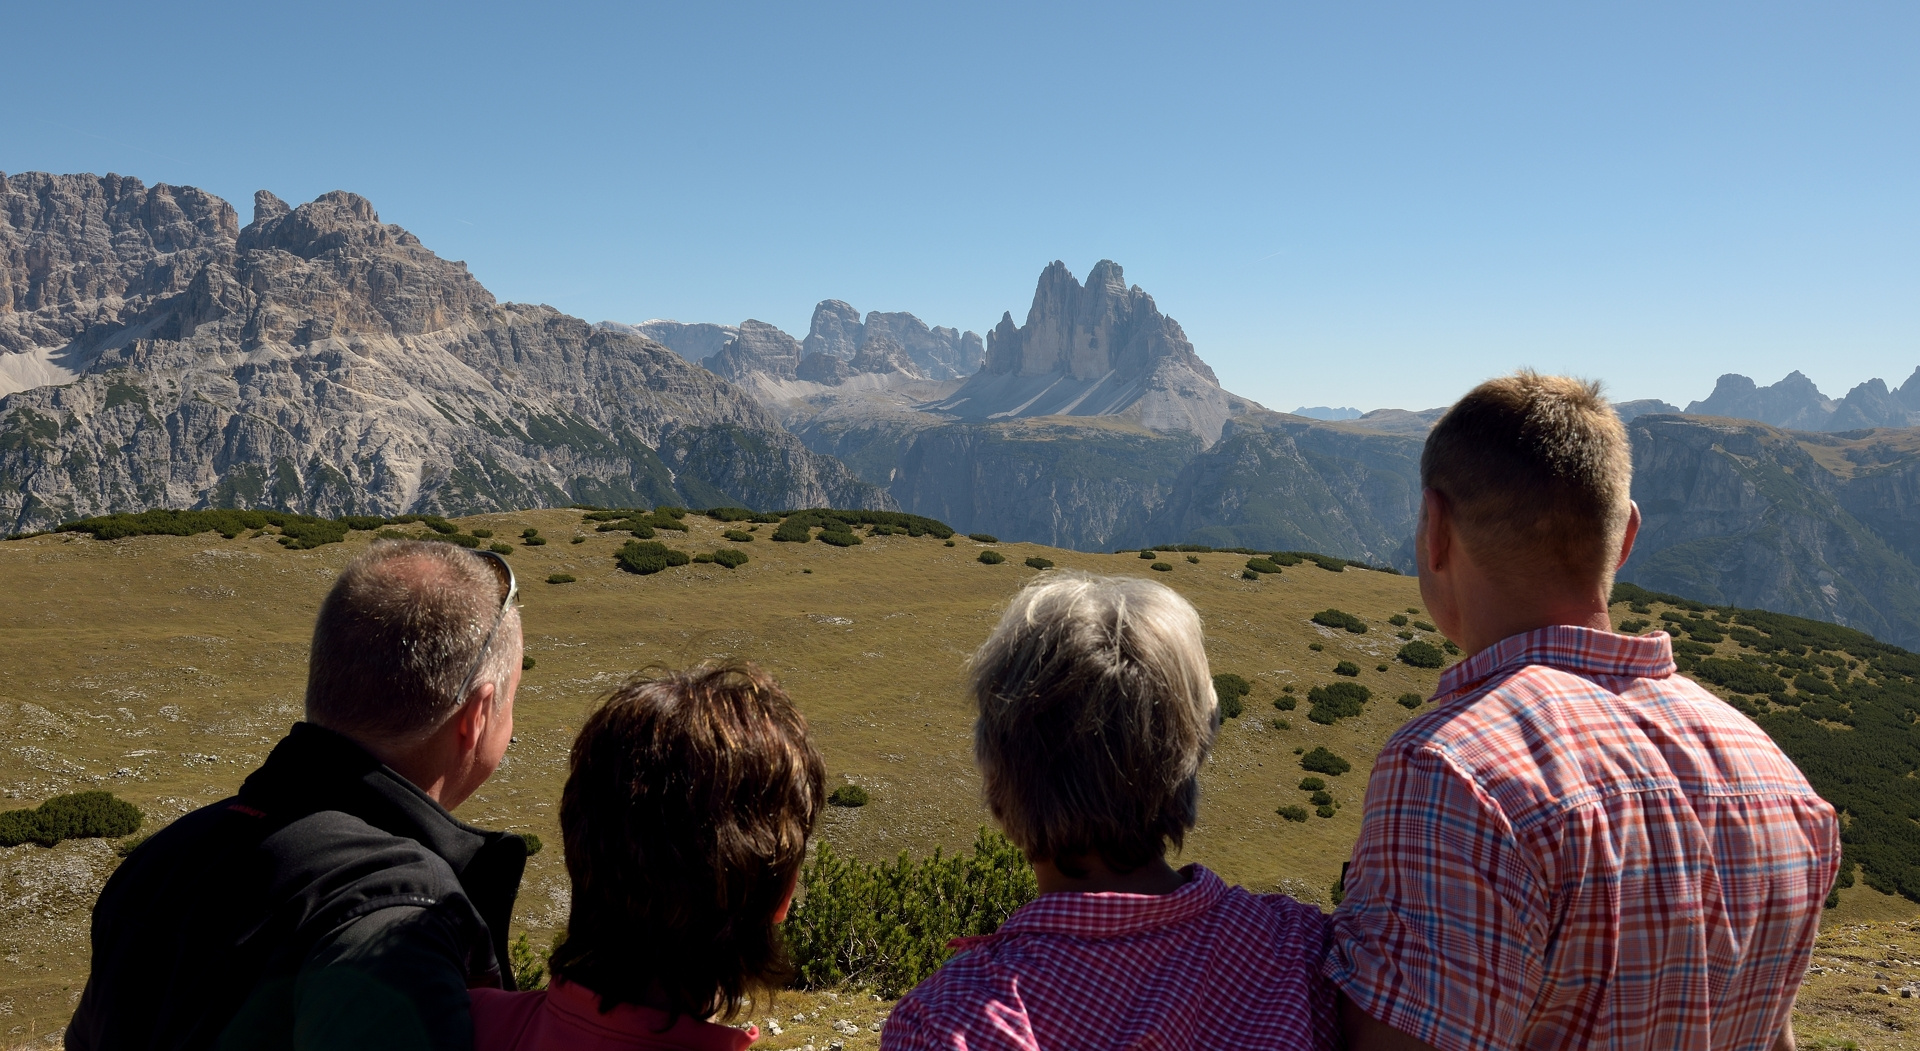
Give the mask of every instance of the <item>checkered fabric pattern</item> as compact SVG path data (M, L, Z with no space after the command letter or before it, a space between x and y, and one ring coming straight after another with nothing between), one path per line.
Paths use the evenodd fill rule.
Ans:
M1562 625L1513 636L1447 671L1431 709L1396 732L1376 761L1325 973L1370 1015L1445 1051L1509 1048L1768 1049L1787 1020L1841 856L1836 816L1762 730L1675 670L1666 634L1633 637Z
M1278 1048L1330 1051L1336 1046L1334 990L1317 972L1327 946L1327 920L1317 909L1282 895L1259 895L1228 885L1200 865L1191 865L1187 884L1168 896L1057 893L1042 896L1014 913L994 935L955 940L962 951L897 1004L881 1033L882 1051L1020 1049L1153 1048L1157 1049Z

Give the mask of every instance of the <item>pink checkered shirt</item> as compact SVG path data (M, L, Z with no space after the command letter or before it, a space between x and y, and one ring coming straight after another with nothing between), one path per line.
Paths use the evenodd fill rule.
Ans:
M1836 815L1760 728L1692 682L1676 675L1666 634L1633 637L1562 625L1513 636L1447 671L1431 709L1396 732L1376 761L1325 973L1370 1015L1445 1051L1491 1048L1768 1049L1786 1023L1841 856Z
M1279 1048L1330 1051L1336 1044L1333 990L1317 973L1326 948L1327 920L1317 909L1282 895L1259 895L1228 885L1200 865L1190 865L1188 883L1169 895L1055 893L1044 895L1015 912L994 935L955 940L962 951L898 1003L881 1033L882 1051L1020 1049L1156 1048Z

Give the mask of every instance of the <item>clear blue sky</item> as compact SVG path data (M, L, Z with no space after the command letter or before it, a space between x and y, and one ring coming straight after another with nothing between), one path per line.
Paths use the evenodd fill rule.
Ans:
M1699 398L1728 370L1769 382L1798 367L1834 396L1872 375L1901 382L1920 362L1920 10L1910 3L1034 5L938 4L66 4L0 0L7 104L0 108L0 171L115 172L211 189L249 216L251 191L265 187L296 204L332 188L357 191L444 256L461 259L503 300L542 301L589 319L766 320L803 335L813 302L830 297L983 332L1007 309L1023 319L1038 271L1057 257L1079 274L1109 256L1179 321L1229 388L1282 410L1303 404L1420 407L1445 403L1481 377L1523 364L1604 377L1617 397Z

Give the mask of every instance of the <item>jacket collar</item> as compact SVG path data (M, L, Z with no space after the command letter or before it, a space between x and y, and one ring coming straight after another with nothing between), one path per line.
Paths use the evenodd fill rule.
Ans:
M513 833L483 830L460 821L427 794L348 737L310 723L296 723L239 790L238 801L281 824L321 811L343 811L395 836L413 840L448 864L489 929L508 989L512 978L506 971L506 934L526 859L525 841Z

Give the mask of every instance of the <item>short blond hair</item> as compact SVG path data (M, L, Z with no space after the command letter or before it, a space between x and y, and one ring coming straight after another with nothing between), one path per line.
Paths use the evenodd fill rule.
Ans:
M1080 875L1076 860L1096 855L1115 871L1131 871L1164 856L1168 842L1178 848L1197 817L1199 771L1220 723L1198 613L1187 600L1153 581L1061 572L1047 574L1019 592L974 659L970 686L978 710L973 740L989 807L1014 842L1033 860L1051 860L1069 875Z
M1447 411L1427 437L1421 461L1421 484L1445 497L1468 548L1514 575L1558 577L1570 583L1610 583L1629 517L1632 457L1625 429L1596 382L1524 371L1480 384Z

